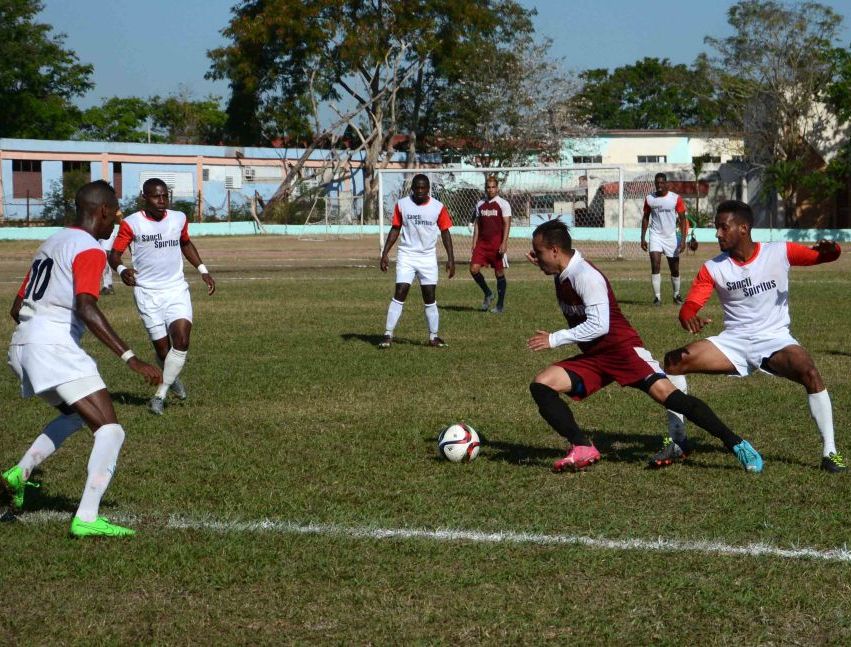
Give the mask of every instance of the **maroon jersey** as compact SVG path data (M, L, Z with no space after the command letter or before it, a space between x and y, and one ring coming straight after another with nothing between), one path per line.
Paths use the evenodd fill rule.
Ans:
M493 200L487 201L483 200L478 202L475 211L475 217L478 224L478 231L477 246L496 250L501 246L505 230L504 218L511 218L511 208L509 202L497 195Z

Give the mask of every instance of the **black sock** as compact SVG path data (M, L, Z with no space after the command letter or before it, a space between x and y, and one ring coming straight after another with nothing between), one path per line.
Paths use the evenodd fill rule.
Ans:
M486 297L493 295L489 287L481 272L477 272L472 274L473 279L482 290Z
M560 435L564 437L573 445L592 445L586 435L580 430L570 409L555 390L541 383L533 382L530 386L530 391L539 409L539 413L552 428Z
M501 276L496 278L497 286L497 292L498 296L497 307L502 308L503 307L507 284L505 276Z
M684 415L686 419L701 427L720 440L731 452L734 446L742 442L742 438L737 435L728 428L716 415L706 403L695 397L676 390L666 399L664 406L672 411Z

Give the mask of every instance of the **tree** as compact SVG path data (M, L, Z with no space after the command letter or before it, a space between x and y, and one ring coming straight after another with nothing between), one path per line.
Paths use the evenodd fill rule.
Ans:
M112 97L101 104L85 110L81 115L79 131L75 134L75 138L84 140L105 141L140 142L148 141L149 133L147 127L147 122L151 113L151 108L147 100L135 97L122 98Z
M765 189L781 196L787 226L794 226L798 196L815 153L823 151L832 117L827 103L821 100L834 72L834 46L843 18L830 8L815 2L806 2L790 5L764 0L741 0L728 9L728 22L735 31L732 36L723 39L708 37L704 41L718 51L715 61L718 79L726 96L725 102L743 123L748 157L753 164L764 169L763 178Z
M216 145L222 142L227 115L221 108L219 97L210 96L202 100L193 100L190 93L182 87L178 93L165 98L156 96L149 99L151 120L158 137L161 141L180 144L207 144Z
M71 102L72 98L84 95L93 85L90 79L93 69L91 65L80 64L75 53L63 48L64 34L53 34L50 25L35 22L35 17L44 6L36 0L0 0L0 104L0 136L7 137L62 139L70 137L77 128L78 110Z
M229 78L231 89L226 130L228 138L246 145L279 138L338 141L342 130L350 126L358 140L357 150L363 150L363 164L367 194L374 193L374 168L393 150L392 143L397 135L407 135L409 162L415 159L417 142L435 132L443 114L440 92L460 81L474 60L490 62L515 57L513 45L532 32L531 13L513 0L470 0L461 3L436 0L246 0L233 8L233 18L223 32L232 44L209 52L212 62L209 78ZM479 75L491 72L480 68Z
M731 121L732 117L725 109L710 76L710 69L706 56L700 55L691 67L682 64L672 65L668 59L645 58L630 65L619 67L610 72L606 69L591 69L580 73L582 88L571 102L579 117L583 117L593 126L606 129L714 128Z

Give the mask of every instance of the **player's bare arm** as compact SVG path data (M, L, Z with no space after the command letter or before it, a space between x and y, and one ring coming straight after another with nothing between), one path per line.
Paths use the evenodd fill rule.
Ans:
M685 251L687 242L686 235L687 237L687 219L684 213L682 214L678 214L678 222L680 233L680 239L678 251L678 254L682 255Z
M396 242L400 234L401 227L392 227L389 231L381 257L380 262L380 268L382 272L386 272L389 266L389 253L393 246Z
M81 293L75 296L75 311L95 337L121 358L129 349L128 345L118 336L98 307L96 298L91 294ZM128 366L134 371L143 376L148 383L155 385L162 382L162 374L159 368L149 365L132 355L127 361Z
M121 279L124 284L131 287L135 287L136 283L136 271L132 268L127 268L122 266L122 253L114 249L109 251L108 262L110 266L114 271L118 272ZM122 268L120 272L118 268Z
M539 351L551 348L550 343L550 333L542 330L538 330L535 335L527 340L527 349L534 351Z
M642 251L648 251L648 245L646 239L646 234L649 224L649 214L645 214L642 218L641 225L641 233L640 244Z
M10 315L16 323L16 324L20 323L19 315L23 302L23 298L16 295L10 310Z
M447 254L447 258L446 267L448 278L452 278L455 273L455 267L454 254L451 234L449 229L446 229L441 232L441 238Z
M471 250L475 250L477 244L479 231L479 222L478 217L475 217L473 223L473 233L471 245Z
M508 242L511 224L511 218L505 217L503 219L504 225L504 229L503 238L500 246L498 252L500 255L504 255L507 251Z
M207 269L203 264L197 249L190 240L181 242L181 250L186 259L197 269L201 272L201 277L208 289L208 295L212 295L216 288L215 281L209 272L203 271Z

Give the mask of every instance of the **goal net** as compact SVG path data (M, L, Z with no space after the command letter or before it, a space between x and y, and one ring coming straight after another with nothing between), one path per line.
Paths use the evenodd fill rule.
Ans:
M493 175L499 182L501 196L511 204L512 216L508 254L510 260L523 258L530 247L531 234L535 227L550 219L559 218L569 226L576 247L592 257L601 258L640 257L640 228L644 197L653 190L652 175L626 177L623 167L598 165L561 167L469 168L385 169L378 171L380 243L382 247L389 230L395 203L410 192L412 178L421 172L430 178L432 195L445 204L453 220L452 231L456 260L466 262L469 258L475 208L479 200L484 199L485 178ZM442 246L438 244L439 253L444 254Z

